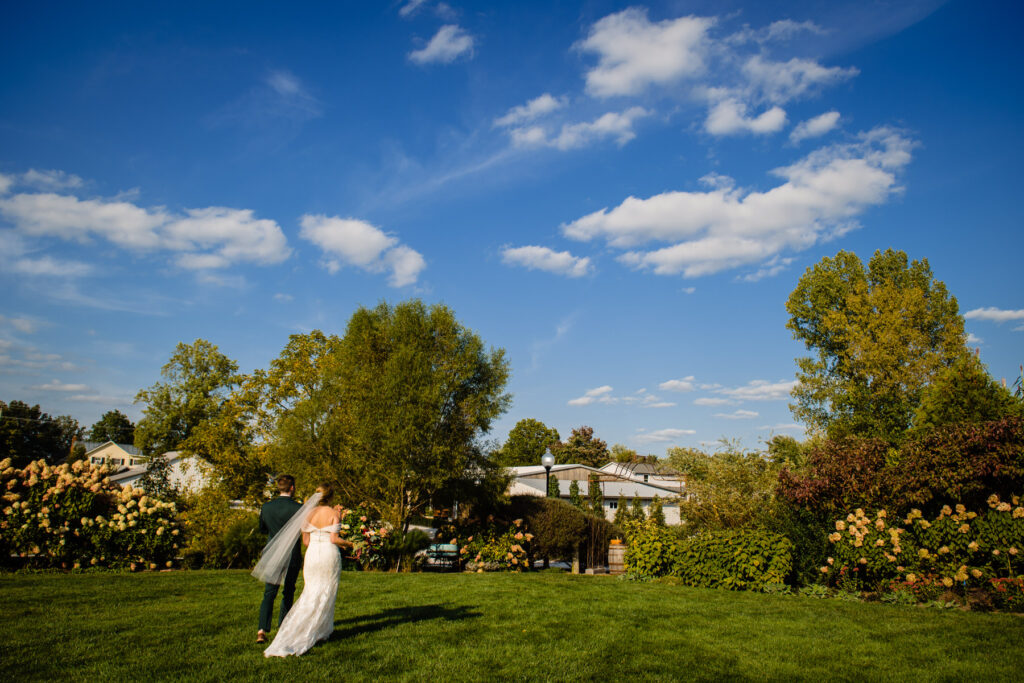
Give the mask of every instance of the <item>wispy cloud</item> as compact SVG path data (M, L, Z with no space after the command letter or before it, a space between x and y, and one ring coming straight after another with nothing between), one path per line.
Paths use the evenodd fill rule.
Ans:
M788 399L792 390L797 384L796 380L790 381L781 380L776 382L771 382L763 380L753 380L744 386L732 388L720 388L717 392L730 398L742 401L767 401Z
M590 258L573 256L569 251L558 252L546 247L532 246L508 247L502 251L502 260L506 265L521 266L529 269L544 271L573 278L578 278L589 274L593 271Z
M731 413L717 413L713 415L715 417L733 420L748 419L752 419L759 416L759 412L747 410L739 409Z
M696 430L690 429L668 428L647 432L640 433L634 436L635 441L641 443L666 443L675 441L684 437L696 434Z
M1009 321L1020 320L1024 320L1024 309L1015 310L1001 309L994 307L988 307L970 310L963 315L965 319L989 321L1001 324Z
M88 391L89 387L84 384L77 384L63 383L54 378L51 382L45 384L28 387L33 390L64 392L79 392Z
M659 388L666 391L681 392L689 392L695 389L694 383L695 377L693 376L689 376L681 379L675 379L666 381L659 384Z
M614 389L609 384L587 390L583 396L569 400L568 405L578 406L589 405L599 400L603 397L608 397Z
M494 120L494 126L499 127L517 126L529 121L539 118L566 106L567 102L565 97L556 98L547 92L524 104L512 108L504 115Z
M836 128L839 122L840 116L839 111L830 111L802 122L796 126L790 134L789 139L795 144L805 139L822 136Z
M415 63L422 65L437 63L447 64L451 63L461 56L466 55L472 56L475 42L474 38L457 25L451 24L441 27L424 48L409 53L409 59Z

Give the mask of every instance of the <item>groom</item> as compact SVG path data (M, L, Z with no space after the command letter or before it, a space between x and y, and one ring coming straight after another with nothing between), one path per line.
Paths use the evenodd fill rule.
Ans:
M262 506L259 517L259 530L268 535L268 540L278 533L301 506L293 497L295 489L294 476L282 475L275 480L280 495ZM279 624L293 605L296 580L301 569L302 559L300 542L296 541L284 580L280 611ZM265 643L271 627L275 599L280 586L266 583L259 616L257 643Z

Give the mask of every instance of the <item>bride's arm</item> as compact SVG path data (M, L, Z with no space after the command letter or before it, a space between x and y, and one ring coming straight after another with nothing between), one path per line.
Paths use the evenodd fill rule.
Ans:
M302 532L302 540L303 546L307 546L308 547L310 539L310 533L306 531Z

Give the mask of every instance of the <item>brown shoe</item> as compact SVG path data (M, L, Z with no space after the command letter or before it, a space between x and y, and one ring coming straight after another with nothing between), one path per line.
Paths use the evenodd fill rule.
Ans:
M266 632L259 630L257 636L256 640L257 644L262 644L267 642Z

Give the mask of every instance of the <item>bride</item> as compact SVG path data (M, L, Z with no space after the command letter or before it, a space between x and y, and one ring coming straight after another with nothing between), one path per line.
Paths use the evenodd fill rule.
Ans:
M252 574L269 583L281 582L278 574L283 576L277 556L282 554L281 549L272 547L277 542L289 552L301 530L303 544L307 546L303 567L304 586L301 595L288 612L271 644L264 652L266 657L276 656L301 655L319 642L326 640L333 631L335 603L341 568L340 547L353 548L352 542L341 539L339 535L341 524L339 511L331 506L333 499L333 490L330 484L322 482L315 493L268 545ZM285 534L290 531L291 543Z

